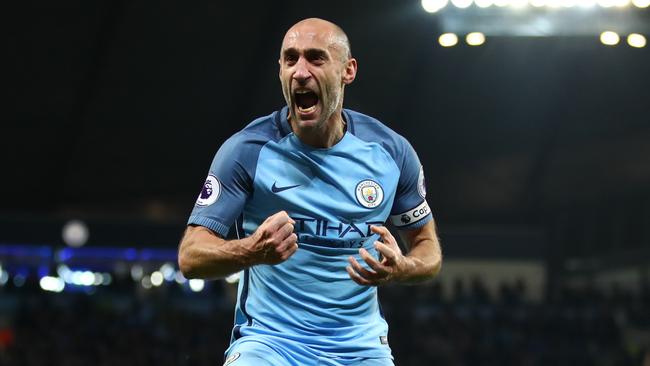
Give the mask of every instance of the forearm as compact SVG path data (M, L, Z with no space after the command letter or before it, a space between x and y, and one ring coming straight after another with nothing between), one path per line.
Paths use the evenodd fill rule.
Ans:
M435 224L432 220L421 228L416 230L405 232L400 232L400 235L407 244L410 249L405 258L406 266L399 280L405 283L417 283L429 280L437 276L441 269L442 263L442 257L440 243L436 231Z
M405 257L406 263L406 269L400 281L407 284L414 284L426 281L435 278L440 271L442 263L442 258L438 243L431 240L428 242L423 242L414 247Z
M186 278L194 278L209 279L222 278L246 268L252 265L251 261L248 254L245 250L246 246L243 241L249 239L235 240L226 240L215 235L207 233L203 228L188 228L188 232L183 239L179 248L178 258L180 270Z

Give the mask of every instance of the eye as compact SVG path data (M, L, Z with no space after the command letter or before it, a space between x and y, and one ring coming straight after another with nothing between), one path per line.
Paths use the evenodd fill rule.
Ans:
M296 63L298 58L296 55L291 54L287 54L284 58L285 63L290 66Z

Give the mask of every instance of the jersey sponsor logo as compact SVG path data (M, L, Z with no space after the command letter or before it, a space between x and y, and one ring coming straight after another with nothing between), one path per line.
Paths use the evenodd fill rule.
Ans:
M225 366L229 365L235 361L240 357L240 353L239 352L235 352L226 359L223 365L224 366Z
M420 168L417 187L419 195L423 198L427 197L426 196L426 190L425 179L423 170L423 166L420 167Z
M372 180L363 180L357 184L356 189L356 197L359 203L363 206L367 208L373 208L378 206L382 203L384 196L383 190L381 186L376 182Z
M271 188L271 190L273 193L277 193L294 188L295 188L301 185L300 184L287 186L280 187L276 186L276 182L274 182Z
M429 207L425 199L421 204L414 208L405 212L395 215L391 215L390 218L393 225L397 227L403 227L417 222L425 218L430 212Z
M214 175L209 174L198 197L196 203L197 206L208 206L216 202L219 197L221 191L221 187L219 181Z
M315 235L319 237L334 237L347 239L352 237L363 238L373 235L370 229L370 225L380 226L385 223L382 221L352 222L347 223L330 221L325 219L321 219L312 217L296 216L290 216L296 222L295 229L296 233L299 233Z

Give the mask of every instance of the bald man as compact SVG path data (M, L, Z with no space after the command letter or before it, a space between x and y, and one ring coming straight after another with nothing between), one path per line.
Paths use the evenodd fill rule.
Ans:
M188 222L188 226L179 248L179 265L186 278L221 278L241 271L231 342L224 365L240 366L329 365L393 366L387 327L377 300L377 286L392 282L415 283L434 278L441 268L441 252L429 207L425 199L424 172L415 151L405 139L375 119L343 107L344 88L355 80L358 62L351 56L348 38L339 26L320 19L305 19L290 28L283 39L279 62L279 76L287 106L253 122L224 142L217 152ZM403 253L384 224L390 219L408 246L408 253ZM238 240L224 240L233 223L244 231Z

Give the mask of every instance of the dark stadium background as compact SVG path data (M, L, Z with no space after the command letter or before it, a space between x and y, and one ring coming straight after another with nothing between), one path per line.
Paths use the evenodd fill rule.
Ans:
M223 140L253 119L283 106L276 63L283 34L297 20L315 15L338 23L348 33L359 68L358 78L346 91L346 106L377 117L411 141L424 165L429 203L437 220L445 258L441 278L428 285L413 287L390 286L379 291L391 327L390 340L398 365L650 365L650 274L650 49L603 46L596 37L494 37L480 47L441 48L436 41L441 25L415 1L267 1L48 1L30 0L3 5L3 101L0 135L0 264L8 276L0 288L0 365L219 365L231 330L233 286L222 281L208 282L202 292L194 293L173 281L147 290L129 274L136 265L147 275L171 259L213 156ZM63 224L73 219L85 222L91 234L85 248L105 248L118 257L103 258L100 251L69 265L114 274L110 287L68 287L61 293L44 292L39 286L39 276L56 276ZM120 257L126 248L134 248L141 256Z

